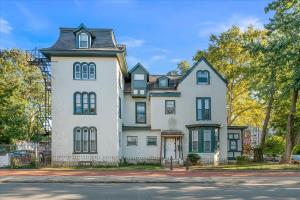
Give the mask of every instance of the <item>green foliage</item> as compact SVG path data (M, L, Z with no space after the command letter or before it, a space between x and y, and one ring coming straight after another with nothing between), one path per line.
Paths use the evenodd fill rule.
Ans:
M237 156L236 158L237 164L246 164L250 162L250 158L247 156L243 155L241 156Z
M298 142L298 144L294 147L293 152L293 154L300 155L300 142Z
M250 81L255 74L249 74L249 69L254 58L247 50L244 44L257 39L263 35L263 31L256 30L250 27L244 32L239 29L239 27L234 26L219 35L211 35L208 50L206 51L199 50L193 58L195 62L203 56L205 56L210 63L222 74L224 75L228 82L227 91L227 108L228 124L230 125L234 124L241 125L249 124L255 126L261 123L263 116L263 109L261 104L254 96L251 90Z
M198 163L199 159L200 161L200 156L198 154L194 153L190 153L189 155L188 153L188 158L191 163L194 164Z
M271 156L282 155L282 154L284 151L285 141L283 137L281 136L274 135L269 137L266 140L266 145L264 149L264 154Z
M43 100L44 91L43 84L43 80L40 72L38 68L34 66L29 66L27 62L25 53L16 49L3 52L0 57L0 109L1 107L0 116L0 143L12 144L17 140L30 140L35 132L41 131L41 126L37 119L38 106Z
M190 66L191 65L187 62L189 61L184 60L182 61L177 64L177 71L180 72L178 73L182 75L186 73L188 70Z

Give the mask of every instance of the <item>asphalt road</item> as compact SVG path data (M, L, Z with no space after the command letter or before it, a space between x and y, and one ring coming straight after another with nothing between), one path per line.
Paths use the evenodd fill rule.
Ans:
M228 184L212 184L190 183L113 183L111 184L99 183L20 183L0 183L0 200L20 200L40 200L44 199L49 200L76 199L120 199L124 200L149 199L160 199L164 200L169 199L175 200L178 199L209 199L228 200L232 199L236 200L243 199L270 199L274 200L278 199L295 200L300 198L300 184L264 185L248 184L240 184L236 185Z

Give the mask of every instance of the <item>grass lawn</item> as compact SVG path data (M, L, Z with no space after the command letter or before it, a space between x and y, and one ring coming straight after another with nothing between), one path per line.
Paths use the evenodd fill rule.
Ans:
M246 164L242 164L236 165L237 164L228 165L210 166L192 166L191 169L196 170L299 170L300 172L300 164L290 164L264 163L250 163Z

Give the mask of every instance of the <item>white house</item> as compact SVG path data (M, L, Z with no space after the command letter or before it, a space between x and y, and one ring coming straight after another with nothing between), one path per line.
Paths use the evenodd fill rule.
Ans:
M139 63L134 66L128 71L126 61L126 50L124 45L118 45L112 29L101 29L87 28L82 24L77 28L61 28L58 40L52 47L41 49L42 53L51 60L52 70L52 150L53 158L58 155L77 155L105 157L129 157L133 156L144 157L159 157L163 160L173 159L178 160L184 160L189 152L199 153L202 158L207 158L217 161L222 158L227 159L229 151L226 109L226 81L206 59L202 58L192 66L185 75L151 75L145 67Z

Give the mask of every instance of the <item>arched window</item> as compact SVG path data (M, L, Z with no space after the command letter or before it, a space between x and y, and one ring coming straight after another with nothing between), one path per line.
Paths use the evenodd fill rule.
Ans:
M74 129L74 152L77 153L81 152L82 149L81 148L82 135L81 128L78 127Z
M89 113L89 104L88 97L88 93L82 93L82 101L83 113Z
M83 128L82 131L83 131L82 134L82 152L86 153L89 152L89 132L87 127L85 128Z
M199 70L197 73L197 84L209 84L210 82L209 72L207 70L201 71L203 70Z
M75 110L74 108L75 113L81 113L82 111L82 104L81 93L77 92L74 94L74 100Z
M81 67L80 63L75 63L74 66L74 70L73 68L74 72L74 78L77 79L81 79Z
M94 127L75 127L74 130L74 153L85 153L83 154L92 153L97 153L97 129Z
M95 79L96 77L96 68L94 63L90 63L89 66L89 79Z
M89 136L90 152L93 153L97 152L97 131L95 127L91 127L89 131Z
M89 39L87 34L85 33L80 33L79 36L79 46L78 44L79 48L88 48L89 43Z
M82 65L82 79L88 79L88 64L84 63Z
M96 113L96 94L92 92L93 93L89 93L89 105L90 109L89 110L90 113Z

